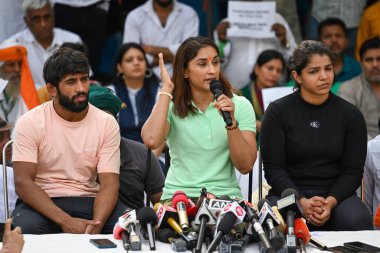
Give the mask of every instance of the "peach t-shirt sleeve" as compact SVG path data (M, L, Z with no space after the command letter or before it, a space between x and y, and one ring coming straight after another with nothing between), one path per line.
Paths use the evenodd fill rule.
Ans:
M105 136L104 141L101 147L98 155L99 157L98 165L97 167L98 173L103 173L108 172L115 173L119 174L120 166L120 148L119 150L120 142L120 134L119 127L115 119L111 118L108 121L107 127L105 131Z
M34 118L34 119L30 118L28 114L27 116L21 117L18 121L14 130L14 137L13 150L12 161L21 161L26 162L37 163L38 151L38 139L41 133L36 132L36 122L42 122L41 119Z

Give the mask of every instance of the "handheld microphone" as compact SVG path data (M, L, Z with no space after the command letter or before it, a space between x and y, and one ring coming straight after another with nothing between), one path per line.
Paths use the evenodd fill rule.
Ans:
M173 205L177 210L179 218L179 223L183 232L186 233L188 232L189 227L189 223L187 214L188 202L188 198L184 191L176 191L173 195L172 201Z
M224 217L223 217L218 225L217 230L218 231L216 235L210 245L206 252L206 253L210 253L214 251L220 242L223 236L229 233L232 228L234 225L237 219L236 215L234 213L230 212L226 213Z
M263 199L261 200L260 200L258 204L258 208L260 209L259 216L259 220L260 224L266 228L268 232L269 236L269 241L276 251L277 250L281 249L285 243L285 240L283 234L282 234L276 230L275 226L279 226L279 221L275 214L274 213L267 200Z
M283 215L286 214L287 220L288 232L286 238L286 245L288 249L288 253L296 253L296 238L294 232L294 219L297 218L302 217L302 209L298 201L298 194L296 190L290 188L283 191L281 195L281 199L277 201L277 205L281 214Z
M150 248L150 250L154 250L156 249L155 244L155 239L153 231L152 225L155 225L157 220L157 217L153 209L149 207L143 207L137 212L137 216L142 227L146 227L148 233L148 237Z
M223 94L223 87L219 80L218 80L215 79L210 82L210 90L213 94L216 100ZM231 112L226 112L221 110L221 113L225 123L229 127L233 125L232 119L230 113Z

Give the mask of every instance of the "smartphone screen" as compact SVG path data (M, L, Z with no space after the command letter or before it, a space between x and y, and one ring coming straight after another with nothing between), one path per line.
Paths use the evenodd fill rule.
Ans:
M357 249L369 252L380 252L380 248L375 246L364 243L357 241L353 242L343 243L344 246Z
M108 239L104 238L100 239L90 239L90 242L96 246L96 247L101 248L116 248L117 246L117 245Z

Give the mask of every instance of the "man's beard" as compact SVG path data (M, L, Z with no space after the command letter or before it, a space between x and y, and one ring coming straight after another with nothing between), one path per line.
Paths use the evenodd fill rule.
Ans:
M59 89L57 89L59 101L59 104L66 109L72 112L78 113L83 111L87 108L88 104L88 93L82 92L80 92L75 95L70 99L69 97L62 94ZM74 101L78 96L82 96L82 95L86 96L86 100L78 103Z
M166 1L158 0L154 0L155 4L156 3L162 7L166 7L170 6L173 2L173 0Z

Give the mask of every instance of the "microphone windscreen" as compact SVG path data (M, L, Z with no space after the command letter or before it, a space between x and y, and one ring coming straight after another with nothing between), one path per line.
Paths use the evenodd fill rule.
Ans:
M309 230L307 226L303 220L302 218L296 218L294 222L294 228L296 237L302 239L305 245L310 241L310 234Z
M228 200L228 201L232 200L230 196L228 195L222 195L217 199L224 200Z
M296 199L298 200L299 196L297 191L295 189L289 188L287 189L286 189L282 192L281 197L282 198L288 197L289 196L293 194L294 194Z
M237 217L231 212L227 212L220 222L217 229L218 231L222 231L225 234L231 233L230 232L234 225L237 219Z
M121 240L121 234L124 230L125 231L122 227L121 228L119 224L117 221L113 229L113 235L115 239L120 240Z
M374 216L374 224L376 227L380 227L380 205L378 205L376 213Z
M144 207L139 210L138 209L137 215L137 219L138 219L140 223L144 224L152 222L154 224L156 223L157 219L157 217L153 209L149 207Z
M173 207L176 207L178 202L184 202L184 203L186 207L187 210L188 206L188 198L185 192L181 191L176 191L173 195L172 201Z
M169 238L173 238L177 235L176 234L172 229L168 228L161 228L163 229L158 229L157 236L159 240L160 241L165 243L169 243Z
M216 79L212 79L214 80L211 80L210 85L210 90L214 95L216 92L216 90L218 90L222 91L222 87L223 87L220 81Z
M261 210L264 204L267 203L269 205L270 205L269 201L265 199L261 199L258 203L258 210Z

